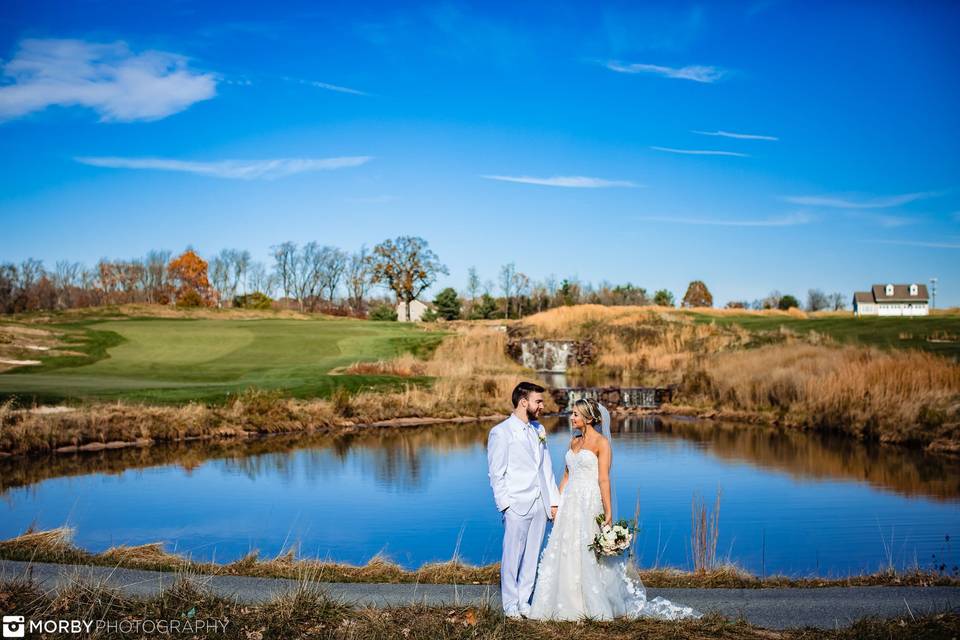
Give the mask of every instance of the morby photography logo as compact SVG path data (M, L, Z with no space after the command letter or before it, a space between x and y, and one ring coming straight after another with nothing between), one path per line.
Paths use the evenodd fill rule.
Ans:
M25 617L23 616L9 615L11 616L3 616L2 621L2 634L4 638L23 638L25 635Z
M28 620L23 615L4 615L2 619L2 638L24 638L33 633L56 634L101 634L116 633L140 635L186 633L195 635L209 633L225 633L229 621L216 619L193 619L191 614L188 619L140 620L104 620L52 619Z

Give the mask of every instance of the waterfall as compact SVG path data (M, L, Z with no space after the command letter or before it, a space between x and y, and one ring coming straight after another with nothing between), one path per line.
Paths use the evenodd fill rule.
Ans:
M524 340L521 343L521 363L526 367L540 372L559 373L566 372L574 355L574 343L570 341Z

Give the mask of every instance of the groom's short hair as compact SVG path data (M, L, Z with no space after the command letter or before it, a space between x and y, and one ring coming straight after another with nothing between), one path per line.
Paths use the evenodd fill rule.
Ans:
M512 403L514 408L517 407L521 399L527 398L530 392L545 393L545 388L534 383L528 382L520 382L514 389L512 393Z

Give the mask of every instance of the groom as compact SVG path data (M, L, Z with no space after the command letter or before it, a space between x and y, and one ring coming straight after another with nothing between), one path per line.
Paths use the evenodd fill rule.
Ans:
M501 592L504 611L507 616L515 618L529 613L539 554L548 518L553 520L559 503L559 496L546 443L546 430L536 421L543 409L544 387L523 381L515 387L512 394L513 412L509 418L495 426L490 432L488 442L488 472L497 508L502 513L504 525L503 551L501 563Z

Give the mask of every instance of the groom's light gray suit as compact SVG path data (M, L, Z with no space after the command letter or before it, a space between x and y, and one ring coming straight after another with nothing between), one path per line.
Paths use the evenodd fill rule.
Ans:
M559 494L553 472L550 456L545 443L540 443L537 431L539 424L533 421L528 425L512 413L508 419L495 426L490 432L488 440L488 473L497 508L503 514L504 524L503 554L501 564L501 591L504 612L527 611L535 580L538 558L551 506L559 505Z

